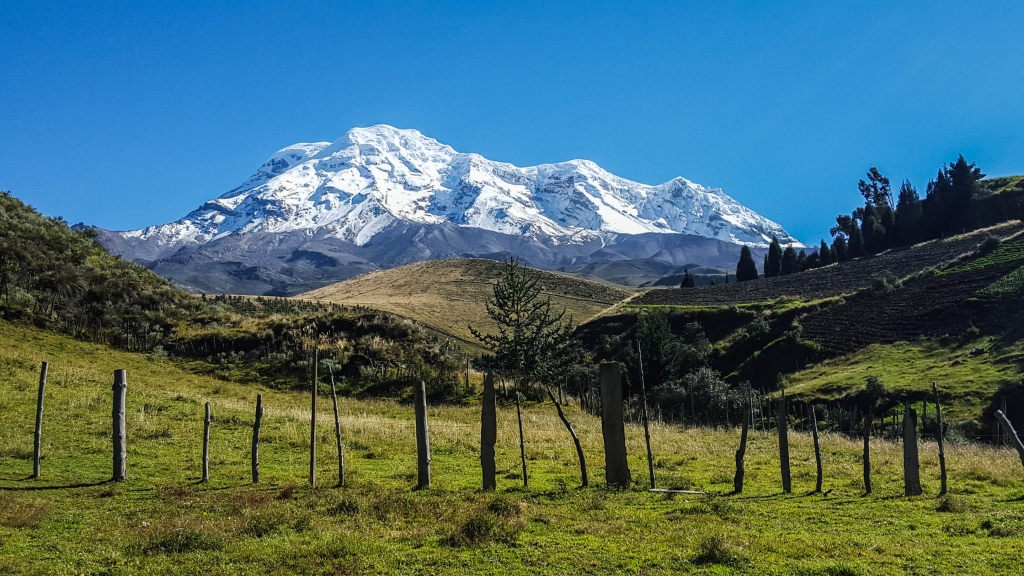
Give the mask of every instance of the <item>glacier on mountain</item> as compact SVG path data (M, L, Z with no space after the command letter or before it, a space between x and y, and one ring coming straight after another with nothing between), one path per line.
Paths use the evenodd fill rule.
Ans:
M705 187L680 177L659 185L647 185L617 177L585 159L527 167L492 161L477 154L459 152L414 130L381 125L353 129L336 142L299 143L278 151L244 183L174 222L116 234L134 245L147 244L148 258L165 257L183 246L202 244L231 235L305 231L364 246L383 230L399 222L476 228L502 234L544 238L562 245L590 244L625 235L650 234L688 234L740 245L765 246L775 235L783 245L803 246L777 224L744 207L718 189Z

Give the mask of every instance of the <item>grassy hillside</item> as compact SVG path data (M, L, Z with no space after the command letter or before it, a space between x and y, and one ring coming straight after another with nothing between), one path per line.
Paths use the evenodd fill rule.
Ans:
M303 294L297 298L322 300L349 306L365 306L404 316L455 337L470 342L475 341L468 329L469 324L488 332L492 327L485 308L485 302L492 294L492 285L501 274L502 262L484 259L448 259L422 262L372 273ZM534 270L540 277L544 296L549 296L556 309L566 308L577 322L583 322L633 294L620 287L540 270Z
M754 430L748 447L746 491L729 497L737 432L654 425L652 433L660 485L708 490L711 495L667 497L646 492L642 429L628 424L627 438L635 489L617 493L600 487L603 476L600 420L570 408L568 414L577 425L596 487L580 490L574 449L550 405L531 405L524 410L531 487L520 488L514 409L499 408L498 460L499 490L493 494L478 492L479 407L430 407L434 487L413 492L415 465L412 408L394 402L341 400L349 486L334 489L333 430L324 424L318 430L321 488L306 487L309 395L263 389L266 412L261 450L262 484L249 485L248 450L255 388L184 373L165 360L118 351L0 322L0 541L0 572L35 574L498 574L896 574L917 573L1016 574L1024 548L1024 475L1014 452L975 445L947 445L952 498L937 500L937 449L931 441L920 444L925 497L902 497L899 444L876 438L873 445L875 496L862 497L858 439L824 434L825 496L807 494L814 482L813 450L807 432L796 430L791 437L795 494L780 494L775 435ZM107 484L110 470L109 401L112 369L128 369L128 481ZM38 361L51 361L44 429L42 479L28 480ZM198 485L202 403L212 403L211 483ZM320 423L330 422L330 402L321 401Z

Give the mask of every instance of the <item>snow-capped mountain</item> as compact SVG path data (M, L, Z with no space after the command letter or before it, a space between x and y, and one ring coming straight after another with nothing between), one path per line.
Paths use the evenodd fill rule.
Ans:
M436 257L509 253L525 257L536 265L553 267L590 262L599 257L616 260L644 257L680 265L679 247L704 239L762 247L775 235L784 244L802 246L779 225L746 208L722 192L679 177L659 185L647 185L620 178L584 159L522 168L469 153L461 153L418 132L380 125L353 129L336 142L299 143L278 151L244 183L174 222L126 232L103 232L100 239L113 251L156 267L165 259L195 258L200 253L220 253L222 264L228 245L232 262L244 265L264 259L266 254L253 249L259 242L324 255L317 246L328 245L370 268ZM365 254L388 253L387 263ZM638 255L625 246L646 246ZM331 257L338 266L351 259ZM739 252L722 247L717 252Z

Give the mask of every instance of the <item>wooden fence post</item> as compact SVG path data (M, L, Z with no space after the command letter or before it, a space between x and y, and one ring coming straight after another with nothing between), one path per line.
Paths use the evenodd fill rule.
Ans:
M121 369L114 372L113 395L113 409L112 413L113 427L112 433L113 441L113 481L124 481L126 477L126 459L127 455L126 446L126 433L125 414L126 392L127 384L125 370Z
M646 397L645 382L643 371L643 363L639 340L637 342L641 389L642 414L649 472L650 489L657 489L655 475L654 464L649 427L649 422L647 401ZM728 410L726 407L727 415L728 420Z
M314 364L311 400L311 419L310 442L309 467L309 483L312 487L316 485L316 452L317 438L316 434L317 420L318 375L318 346L314 351Z
M873 413L874 405L872 401L865 416L864 423L863 446L863 473L865 489L866 494L871 494L872 490L870 464L870 434L873 422Z
M912 496L920 495L922 491L920 483L919 460L916 429L917 423L916 411L911 407L909 401L905 401L905 411L903 437L904 474L905 496Z
M823 470L822 457L816 417L816 411L813 404L809 406L812 429L812 434L815 454L816 466L816 478L815 493L821 493L823 486Z
M940 471L940 496L946 494L947 490L947 478L945 457L944 450L944 433L941 415L941 410L939 396L936 383L933 381L933 391L935 395L936 407L937 431Z
M747 442L749 425L752 411L751 393L749 385L747 389L748 395L747 404L743 414L740 446L735 455L736 469L734 480L734 494L742 494L745 473L745 466L744 461Z
M31 478L40 478L41 458L41 445L42 423L45 390L48 370L48 362L43 361L41 365L37 402L36 418L34 436L33 472Z
M605 450L606 470L606 482L609 487L628 488L631 482L631 476L628 466L625 438L622 389L619 362L602 362L600 366L600 375L602 410L602 430Z
M204 432L203 441L202 468L202 482L209 482L209 444L210 436L211 414L211 407L209 402L205 402Z
M784 493L791 493L791 480L788 437L788 417L787 404L784 389L782 393L779 403L777 422L779 441L781 476Z
M1001 410L997 410L995 414L1007 432L1008 436L1013 443L1018 453L1023 466L1024 464L1024 446L1009 420Z
M481 424L481 462L483 481L483 490L487 491L496 489L496 476L495 449L497 429L496 418L496 406L495 391L492 373L488 372L484 377Z
M421 381L414 388L415 415L418 462L418 478L417 489L429 488L431 483L431 472L430 468L431 460L429 441L429 431L428 427L425 382Z
M254 484L258 484L260 479L259 450L259 443L263 413L262 398L262 394L258 392L256 401L255 418L253 429L251 451L251 458L252 480Z
M345 483L344 460L344 456L338 404L335 382L333 375L333 368L328 365L330 377L331 389L335 426L335 432L339 466L339 476L338 487L344 487Z

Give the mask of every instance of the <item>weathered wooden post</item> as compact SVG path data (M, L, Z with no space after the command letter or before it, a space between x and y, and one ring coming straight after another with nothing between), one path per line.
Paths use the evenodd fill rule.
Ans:
M997 410L995 416L1002 424L1018 453L1023 466L1024 464L1024 446L1009 420L1001 410Z
M947 478L945 457L944 450L944 433L941 415L941 407L936 383L933 381L933 391L935 395L936 407L937 434L939 455L940 473L940 496L946 494L947 490Z
M600 375L602 410L602 430L604 443L606 466L606 482L609 487L628 488L631 482L631 476L628 466L626 450L620 367L617 362L602 362L600 366Z
M425 382L421 381L414 387L414 396L418 465L418 478L417 489L429 488L431 483L431 472L430 467L431 459L429 443L429 432L428 427Z
M41 365L37 402L36 418L34 436L33 472L31 478L40 478L41 458L41 445L42 423L45 390L48 370L48 362L44 361Z
M338 486L343 488L345 484L344 461L344 456L337 396L335 382L333 376L333 368L328 364L330 377L332 400L335 425L335 432L339 466L339 477Z
M317 438L316 434L317 420L318 375L318 347L314 349L314 355L313 378L311 400L311 419L310 442L309 467L309 482L311 486L316 486L316 452Z
M650 489L657 489L654 467L654 464L649 427L649 420L644 378L642 354L639 341L637 343L640 374L642 411L643 422L649 471Z
M114 372L113 395L113 409L112 413L113 427L112 435L113 441L113 481L124 481L126 477L126 433L125 414L126 392L127 384L125 370L121 369Z
M864 423L863 446L863 474L866 495L872 493L870 462L870 435L873 422L873 416L874 402L872 401L865 416Z
M256 420L252 426L252 484L260 484L260 428L263 424L263 394L256 394Z
M911 407L909 401L904 402L905 411L903 437L903 449L905 496L912 496L920 495L922 491L920 483L919 460L916 429L917 423L916 411Z
M484 380L481 425L481 462L483 481L483 490L496 490L496 477L495 448L497 432L495 388L492 375L489 371L485 376Z
M749 384L747 388L748 395L747 404L743 414L740 446L735 455L736 466L736 470L734 478L734 493L738 494L742 493L745 474L745 467L744 460L747 441L749 424L752 410L751 393Z
M778 431L781 473L782 484L784 493L791 493L791 480L788 437L788 415L786 397L783 389L780 398L777 419L777 427Z
M816 463L816 478L815 493L821 493L823 485L823 470L822 459L818 428L816 418L816 411L813 404L809 406L812 429L812 433Z
M209 482L209 444L210 436L211 414L211 407L209 402L205 402L204 432L203 441L202 468L202 482Z

